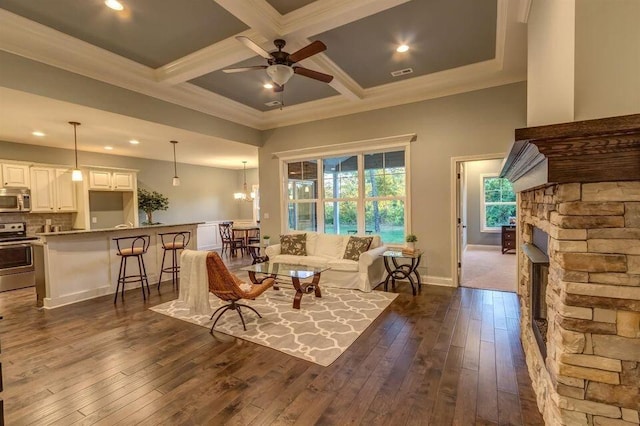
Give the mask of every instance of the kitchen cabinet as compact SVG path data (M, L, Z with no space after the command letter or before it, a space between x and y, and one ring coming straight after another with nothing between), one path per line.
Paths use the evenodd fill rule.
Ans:
M76 195L76 191L74 183L71 179L71 170L59 168L39 167L31 167L31 180L32 188L31 192L32 212L71 212L77 210Z
M30 178L29 165L25 164L20 164L2 163L2 186L9 188L30 188Z
M130 191L134 191L134 175L130 172L125 172L98 170L89 170L89 190L99 190Z

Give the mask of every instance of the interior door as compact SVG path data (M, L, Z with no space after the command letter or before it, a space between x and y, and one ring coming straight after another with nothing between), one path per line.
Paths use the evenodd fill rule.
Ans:
M466 177L464 169L464 163L458 162L456 165L457 182L456 189L456 214L457 218L456 222L457 230L457 282L460 286L463 282L463 253L467 241L466 228Z

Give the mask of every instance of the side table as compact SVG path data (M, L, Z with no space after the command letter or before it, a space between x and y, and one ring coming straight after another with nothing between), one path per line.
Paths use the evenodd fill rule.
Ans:
M263 256L260 255L261 250L262 246L258 243L253 243L247 245L248 250L252 258L252 264L267 262L269 258L266 254Z
M411 285L414 297L416 294L416 283L414 280L414 276L417 281L417 291L421 293L421 279L417 269L420 263L422 255L422 251L417 251L413 253L404 253L400 250L387 250L382 255L384 258L384 264L387 272L387 276L384 282L384 290L387 291L389 281L392 281L392 288L395 289L395 284L396 280L403 280L408 279ZM399 264L397 259L406 259L410 260L410 263Z

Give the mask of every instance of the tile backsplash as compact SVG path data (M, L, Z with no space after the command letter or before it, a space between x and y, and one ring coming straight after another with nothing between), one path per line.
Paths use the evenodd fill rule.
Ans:
M31 235L42 231L47 219L51 219L52 226L60 226L62 231L71 230L73 222L73 213L47 213L43 214L37 213L0 213L0 223L17 222L26 222L27 226L27 233Z

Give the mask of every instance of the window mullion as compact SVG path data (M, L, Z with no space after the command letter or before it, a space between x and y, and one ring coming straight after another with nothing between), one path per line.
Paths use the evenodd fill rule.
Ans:
M316 209L317 215L317 228L318 232L325 233L324 208L324 171L323 162L321 158L317 158L317 180L318 184L317 195Z
M364 234L365 230L365 206L364 199L365 195L364 158L364 154L361 153L357 155L358 183L358 200L356 201L357 211L357 230L359 234Z

